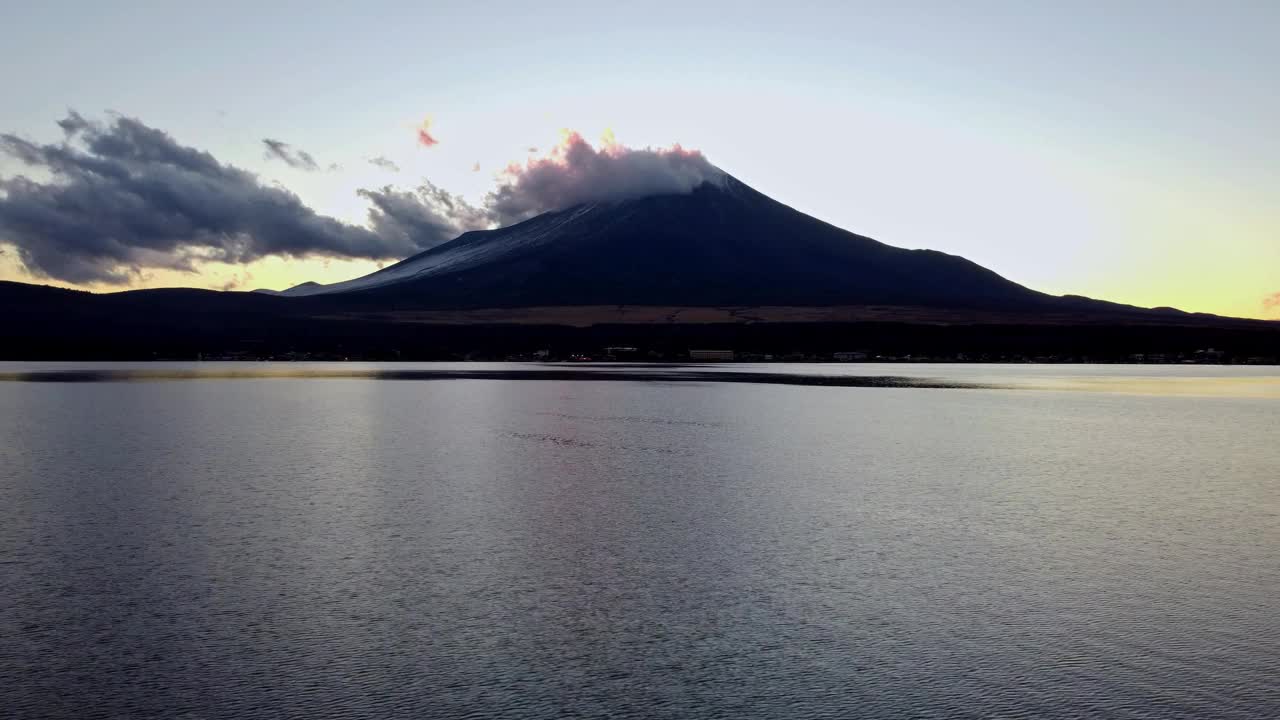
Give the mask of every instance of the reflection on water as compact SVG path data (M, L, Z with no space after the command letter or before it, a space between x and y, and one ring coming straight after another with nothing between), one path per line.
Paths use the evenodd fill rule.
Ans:
M938 365L862 364L624 364L436 363L218 363L107 363L71 365L56 363L0 363L0 381L74 383L236 379L488 380L595 381L683 383L737 383L817 386L952 389L1017 389L1209 396L1262 397L1280 398L1280 368L1227 366Z
M1274 368L1023 366L661 366L170 364L73 365L0 364L7 380L81 378L81 382L0 382L0 715L19 718L809 718L1213 718L1257 720L1280 717L1280 562L1280 455ZM383 377L437 382L370 382Z
M267 366L243 370L207 369L87 369L17 372L0 375L0 380L27 382L118 382L217 379L285 379L444 380L624 381L629 382L723 382L860 387L911 387L934 388L997 387L985 385L921 377L857 375L837 376L803 373L704 372L659 366L648 369L546 367L534 369L485 369L345 368L273 367Z

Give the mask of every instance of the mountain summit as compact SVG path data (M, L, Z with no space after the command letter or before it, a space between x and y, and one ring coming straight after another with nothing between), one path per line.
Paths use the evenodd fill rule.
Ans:
M578 205L499 229L466 233L453 240L364 277L327 286L310 283L283 292L288 296L338 295L361 304L454 308L598 305L705 306L746 305L828 306L869 304L1004 309L1014 306L1029 309L1051 303L1055 298L1027 289L967 260L936 251L899 249L849 232L789 208L727 175L682 194L661 194L634 199Z
M1122 360L1141 353L1190 358L1201 348L1226 348L1239 357L1274 357L1280 347L1280 328L1274 323L1189 314L1170 309L1143 309L1072 296L1056 297L1030 290L960 257L934 251L898 249L811 218L725 175L682 191L583 203L494 230L470 232L370 275L333 285L303 284L282 293L226 292L188 289L142 290L102 294L0 282L0 305L9 335L0 357L132 359L162 357L352 357L441 360L468 357L500 358L547 348L563 357L607 347L645 348L645 357L680 359L693 347L725 348L768 354L803 352L821 358L851 348L896 355L1075 356Z

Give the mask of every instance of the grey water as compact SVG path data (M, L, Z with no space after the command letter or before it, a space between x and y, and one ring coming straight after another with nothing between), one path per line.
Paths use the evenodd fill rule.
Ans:
M854 365L612 366L202 363L142 364L0 363L0 715L7 718L1280 718L1280 369L1223 367Z

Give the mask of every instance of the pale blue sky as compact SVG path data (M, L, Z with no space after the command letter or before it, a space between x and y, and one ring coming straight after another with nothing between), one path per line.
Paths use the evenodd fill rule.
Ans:
M607 127L630 145L682 143L703 150L714 163L770 195L838 225L894 244L956 252L1039 289L1245 315L1262 315L1261 297L1280 290L1280 15L1278 2L1164 2L632 3L626 4L365 2L337 10L311 3L146 3L128 0L111 3L48 2L7 10L0 36L6 55L0 130L52 141L67 107L95 116L114 109L172 133L179 140L291 187L317 210L355 221L364 215L355 188L386 183L411 185L420 177L476 198L491 185L494 171L532 145L547 147L566 126L595 138ZM263 159L263 137L283 139L344 170L309 175ZM412 127L430 113L442 145L428 150L415 146ZM405 168L398 176L375 170L362 159L384 154Z

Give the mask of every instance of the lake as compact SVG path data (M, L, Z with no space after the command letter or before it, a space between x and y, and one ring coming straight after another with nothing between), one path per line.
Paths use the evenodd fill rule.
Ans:
M1048 718L1276 718L1280 709L1280 367L956 365L614 365L206 363L110 364L0 363L0 707L12 718Z

